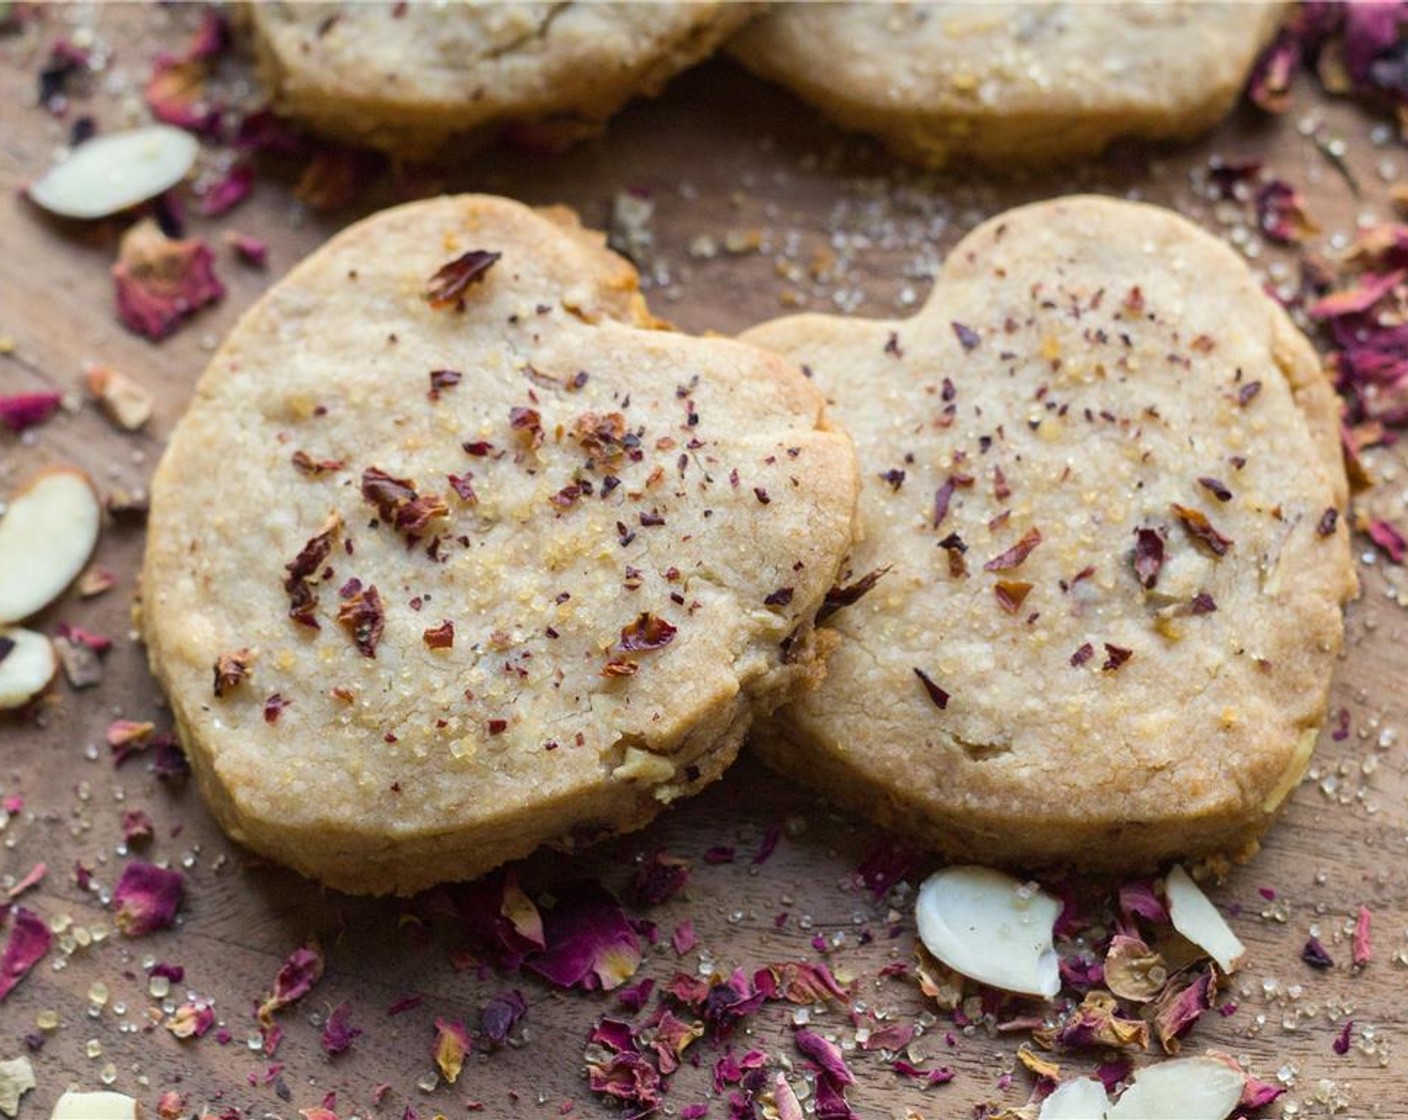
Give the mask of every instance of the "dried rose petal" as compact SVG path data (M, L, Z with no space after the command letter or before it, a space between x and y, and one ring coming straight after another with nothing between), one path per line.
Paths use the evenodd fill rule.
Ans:
M801 1005L813 1005L830 1001L845 1003L849 998L850 992L839 983L825 963L783 962L756 971L753 976L753 983L756 990L765 994L769 1000L784 1000Z
M1019 540L1015 545L984 564L984 571L1007 571L1019 567L1042 541L1042 535L1037 527L1031 527Z
M1345 1021L1340 1032L1332 1043L1332 1052L1342 1056L1348 1053L1351 1047L1352 1034L1354 1026L1354 1020L1350 1019Z
M818 1065L825 1073L842 1085L850 1085L855 1083L855 1076L846 1064L840 1047L809 1029L801 1029L796 1032L794 1039L799 1050Z
M1196 540L1205 546L1217 557L1224 556L1234 543L1232 539L1225 536L1216 529L1205 514L1198 510L1172 502L1171 508L1189 534Z
M465 308L464 292L472 285L483 280L488 271L501 257L501 253L479 250L470 250L441 267L430 279L425 297L430 306L437 309L453 305L456 310L462 312Z
M207 188L200 198L199 211L203 216L214 217L223 215L245 200L253 191L255 179L254 167L246 162L237 162L222 177Z
M1135 529L1136 540L1133 563L1137 579L1144 588L1151 589L1156 585L1158 575L1164 560L1164 544L1162 535L1156 529L1144 528Z
M1266 112L1282 114L1289 106L1292 81L1302 61L1302 49L1300 40L1291 28L1284 28L1266 49L1255 65L1249 82L1248 93L1253 103Z
M1164 958L1140 939L1117 933L1112 940L1103 965L1104 983L1115 996L1137 1002L1146 1002L1155 998L1163 989L1168 979L1168 970Z
M659 905L675 895L687 885L690 875L690 867L687 860L669 854L663 850L657 850L647 862L643 863L637 872L634 882L634 891L637 898L648 905Z
M1118 893L1118 905L1122 915L1128 920L1137 915L1158 926L1166 926L1171 923L1166 907L1155 892L1153 883L1148 880L1137 880L1120 885Z
M432 1055L445 1080L452 1085L456 1082L461 1072L464 1059L472 1050L472 1040L467 1027L460 1020L448 1020L438 1017L433 1021L436 1035L432 1050Z
M213 667L213 695L217 698L222 698L248 678L255 656L251 650L246 647L218 656Z
M62 402L62 395L57 392L36 392L0 396L0 423L11 432L18 433L43 423L58 410Z
M343 1053L351 1047L355 1039L363 1033L361 1029L352 1026L350 1022L350 1003L342 1002L330 1013L321 1033L321 1045L324 1052L331 1056Z
M47 925L37 914L20 905L14 912L14 921L3 951L0 955L0 1001L1 1003L24 977L49 951L53 937Z
M913 671L923 687L926 694L935 707L945 711L951 695L935 682L922 670L917 667L913 667Z
M1403 281L1408 274L1408 270L1398 269L1384 274L1367 273L1356 283L1322 298L1306 310L1313 319L1331 319L1358 314L1368 310Z
M1297 245L1313 234L1320 232L1320 228L1306 212L1304 197L1283 180L1274 180L1265 184L1258 190L1255 201L1259 228L1272 240L1280 244Z
M1408 543L1394 525L1382 519L1374 519L1368 524L1366 532L1375 545L1395 564L1403 564Z
M144 810L137 809L126 811L123 816L122 828L125 842L130 846L139 846L148 842L154 837L154 825L150 817Z
M1312 967L1319 969L1328 969L1333 967L1334 963L1333 959L1318 938L1311 936L1307 940L1301 951L1301 957L1303 961Z
M587 880L577 880L558 888L556 905L542 916L546 948L525 963L528 968L560 987L579 987L589 990L613 990L634 974L641 961L639 940L616 899L597 883Z
M837 611L856 602L872 589L880 579L890 571L892 567L888 566L874 570L850 584L834 586L826 592L823 604L815 617L818 623Z
M273 1027L273 1015L284 1007L300 999L307 994L322 975L324 966L323 956L316 946L310 945L295 950L286 958L276 976L272 992L258 1007L257 1016L261 1024L266 1028Z
M361 492L364 499L376 507L382 520L413 541L419 538L431 520L448 515L448 508L439 497L431 495L423 497L417 494L412 480L395 478L376 467L369 467L362 473Z
M1355 966L1362 967L1368 964L1372 958L1371 926L1372 920L1372 912L1365 906L1361 905L1358 909L1352 943L1352 959Z
M964 351L969 352L975 349L981 342L981 338L977 332L962 324L955 321L950 324Z
M479 1027L480 1033L489 1044L496 1047L506 1044L517 1024L527 1012L527 1004L520 992L516 990L508 990L494 997L481 1010Z
M320 578L325 563L331 553L334 541L342 526L342 516L335 511L329 515L320 531L307 541L294 560L285 566L284 588L290 599L289 618L314 630L319 628L319 623L312 610L318 604L318 597L313 585Z
M544 926L538 908L518 885L512 870L491 874L457 889L452 897L455 911L461 920L463 930L479 949L492 956L503 969L517 969L528 954L545 949Z
M1179 1040L1212 1005L1216 992L1215 972L1210 967L1202 972L1190 983L1180 988L1171 986L1155 1006L1154 1025L1156 1035L1166 1053L1177 1054L1180 1049Z
M199 1038L208 1032L215 1023L215 1015L213 1009L206 1003L186 1002L179 1007L164 1021L163 1026L177 1039Z
M126 866L113 893L114 921L120 931L128 937L138 937L172 925L183 897L184 877L180 871L162 868L143 861L133 861Z
M222 299L226 291L213 270L213 253L200 239L169 240L150 217L134 226L123 236L117 263L112 267L119 319L132 331L157 341L171 334L183 320L205 305Z
M260 239L228 229L223 236L225 244L229 246L242 263L253 268L263 268L268 262L268 243Z
M678 629L667 621L649 612L642 612L637 618L622 628L618 649L624 652L636 652L657 650L666 647L673 639Z
M1119 1005L1109 993L1091 990L1084 998L1082 1002L1050 1036L1053 1041L1066 1048L1104 1047L1147 1049L1149 1035L1148 1025L1143 1021L1126 1018L1121 1014ZM1037 1031L1036 1036L1039 1042L1048 1032Z
M347 630L358 650L364 657L375 658L375 651L384 631L385 613L377 588L373 585L365 588L350 597L340 606L337 617L340 624Z

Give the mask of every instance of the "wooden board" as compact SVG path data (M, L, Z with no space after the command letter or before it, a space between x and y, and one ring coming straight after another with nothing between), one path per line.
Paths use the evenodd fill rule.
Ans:
M162 703L129 632L129 608L143 541L140 525L110 524L97 557L119 577L113 592L88 602L68 596L36 621L47 632L63 621L118 637L100 687L79 694L60 683L33 721L0 722L0 793L25 799L0 833L0 871L7 885L44 861L48 876L21 900L49 920L111 931L102 903L123 865L121 813L141 807L158 825L148 856L184 867L190 883L178 931L51 954L0 1006L0 1060L20 1054L44 1011L62 1023L33 1057L39 1083L20 1115L42 1117L65 1086L100 1087L107 1066L115 1087L153 1103L165 1088L188 1093L186 1111L290 1116L336 1090L340 1116L460 1115L480 1101L487 1116L607 1116L583 1078L584 1037L611 997L554 991L534 978L450 966L459 937L426 901L368 901L333 894L232 847L216 828L193 790L159 783L140 757L115 770L102 736L113 718L164 720ZM589 224L604 225L617 192L642 192L654 202L651 301L688 330L733 332L796 306L889 315L922 301L936 264L967 227L1010 204L1082 189L1164 201L1226 233L1236 225L1190 184L1212 155L1258 158L1305 191L1327 240L1371 215L1388 217L1387 186L1405 160L1401 146L1373 143L1380 122L1354 106L1318 102L1307 85L1285 118L1241 115L1195 146L1159 151L1127 148L1091 168L1006 182L925 177L895 164L864 139L842 136L792 99L720 59L676 81L660 100L630 107L603 138L557 158L490 148L445 180L445 186L576 206ZM1251 952L1227 994L1236 1012L1205 1017L1186 1046L1241 1055L1262 1078L1288 1077L1296 1115L1408 1116L1405 977L1408 927L1408 699L1403 570L1363 564L1364 595L1352 608L1332 708L1348 710L1348 737L1322 736L1313 770L1260 855L1215 891ZM154 50L183 45L197 11L113 4L52 10L38 30L0 40L0 335L13 343L0 358L0 393L56 387L79 396L84 363L97 360L129 373L157 392L156 417L141 435L118 433L90 404L19 439L0 434L0 495L41 465L76 462L107 487L143 487L213 345L266 286L339 227L395 197L379 187L334 216L311 215L291 199L289 174L262 177L254 198L223 220L191 219L191 231L217 242L227 228L263 237L272 245L267 272L241 267L220 249L227 297L161 346L132 336L115 320L110 276L118 223L82 227L49 220L19 198L20 187L48 165L69 124L34 106L34 76L54 38L81 22L112 50L110 68L70 113L91 113L105 132L125 126ZM926 1010L912 979L880 979L882 967L911 958L912 916L856 888L852 872L877 839L868 827L745 760L721 784L644 831L570 861L549 855L526 862L520 875L534 889L582 874L623 890L638 859L664 847L694 864L688 892L645 913L664 935L643 963L641 976L817 957L812 939L823 938L832 968L857 979L856 1002L909 1021ZM955 1028L939 1015L914 1049L956 1073L951 1084L923 1090L873 1054L856 1054L852 1101L862 1116L960 1117L982 1104L1021 1105L1033 1084L1014 1056L1025 1035ZM506 987L518 987L530 1003L521 1045L472 1057L458 1085L423 1092L435 1016L476 1020L481 1004ZM285 1013L279 1073L246 1044L256 1028L251 1011L287 953L312 936L325 948L328 972L310 996ZM184 992L211 999L232 1040L179 1041L153 1024L144 966L154 959L185 967ZM790 1006L769 1005L732 1043L793 1059ZM363 1033L350 1053L331 1061L319 1051L319 1019L344 1000ZM667 1094L668 1111L704 1099L715 1051L701 1042ZM1375 960L1353 971L1346 930L1362 904L1374 912ZM1357 198L1306 132L1343 139L1363 194ZM1402 514L1403 465L1380 453L1384 485L1373 500ZM677 960L668 935L686 917L695 923L702 947ZM1326 972L1302 964L1301 947L1314 929L1336 961ZM811 1016L821 1030L851 1038L848 1018L835 1009ZM751 862L766 832L781 823L784 837L766 863ZM1353 1046L1342 1056L1331 1047L1351 1017ZM733 863L706 863L704 851L732 846ZM78 889L77 863L93 870L96 892ZM409 994L423 1002L395 1017L386 1008ZM106 1005L89 1004L94 983L107 985Z

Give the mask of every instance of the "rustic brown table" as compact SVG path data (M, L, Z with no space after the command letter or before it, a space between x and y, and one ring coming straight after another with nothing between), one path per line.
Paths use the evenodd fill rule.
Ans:
M528 1117L608 1115L586 1087L582 1056L588 1026L611 1007L610 996L556 992L534 978L452 967L458 937L421 902L346 898L262 862L226 842L191 788L160 783L141 756L115 770L102 736L110 720L165 718L128 619L144 534L139 523L107 526L97 558L118 576L114 590L95 600L62 599L35 623L50 632L62 621L116 636L100 686L78 693L60 681L32 718L0 722L0 794L24 799L0 831L0 884L12 884L42 860L48 876L19 900L87 946L55 950L0 1006L0 1059L17 1056L45 1016L59 1021L33 1059L40 1086L22 1102L22 1117L43 1117L65 1086L112 1086L154 1104L161 1090L180 1089L191 1111L290 1116L336 1090L338 1115L461 1114L481 1101L486 1116ZM1212 155L1258 158L1304 191L1326 247L1371 216L1389 217L1388 188L1408 158L1381 119L1302 85L1290 113L1272 120L1248 110L1196 145L1160 150L1125 148L1094 166L1007 182L926 177L899 166L864 139L843 136L788 96L719 59L677 80L662 98L624 111L603 138L555 158L491 147L444 180L445 188L498 192L536 203L565 202L602 227L619 192L634 191L654 202L645 266L654 308L689 330L732 332L795 307L893 315L923 300L936 264L966 228L1007 205L1081 189L1163 201L1235 239L1246 236L1244 207L1214 204L1193 183ZM1284 1115L1408 1116L1408 806L1405 576L1358 538L1364 594L1352 607L1332 704L1348 711L1348 736L1322 735L1312 771L1259 856L1214 891L1251 951L1229 991L1236 1013L1204 1018L1184 1052L1215 1048L1240 1056L1264 1079L1287 1078ZM159 346L128 333L115 319L109 275L119 224L50 221L20 198L20 187L46 167L80 112L111 132L138 118L138 89L156 48L180 49L199 14L189 9L111 4L50 10L36 28L0 41L0 392L60 388L80 400L84 363L100 360L134 376L157 393L156 416L141 434L120 433L88 403L19 439L0 433L0 495L44 464L78 463L106 489L143 487L213 345L268 284L342 225L394 198L395 188L368 189L334 215L313 214L292 199L289 174L262 177L253 199L222 220L191 219L191 231L217 243L230 228L270 242L268 271L249 270L219 250L228 297ZM912 919L855 887L851 873L877 839L867 826L745 760L719 785L646 830L572 860L540 856L520 869L525 884L547 885L564 875L590 875L621 889L638 858L663 847L694 864L688 891L647 913L665 934L643 963L641 976L813 958L818 933L838 974L857 980L856 1001L909 1020L925 1010L913 979L879 977L883 966L911 957ZM1022 1036L961 1033L947 1045L943 1019L914 1048L957 1074L950 1084L927 1089L894 1073L878 1053L855 1055L854 1105L863 1116L967 1117L979 1104L1021 1105L1032 1084L1014 1057ZM122 866L120 817L126 808L145 808L158 828L147 855L185 868L189 888L178 929L139 940L96 936L113 925L101 902ZM459 1084L425 1092L434 1017L476 1019L481 1004L506 987L519 987L529 1003L520 1045L471 1057ZM315 935L327 953L327 973L309 997L285 1013L279 1072L250 1047L252 1009L287 953ZM35 75L55 38L83 26L111 53L107 68L61 120L35 105ZM155 958L184 966L186 991L211 999L230 1040L178 1040L152 1023L145 965ZM796 1057L789 1040L793 1007L769 1005L734 1042ZM363 1033L349 1053L331 1060L320 1051L318 1021L343 1000ZM701 1043L667 1095L668 1112L704 1098L713 1051ZM1399 456L1375 452L1381 486L1366 499L1388 516L1403 516L1405 472ZM1375 959L1352 970L1347 933L1361 904L1374 912ZM701 946L677 960L667 935L685 917L696 923ZM1336 963L1322 972L1302 963L1300 949L1315 929ZM1266 248L1255 264L1293 280L1293 258ZM775 855L755 866L752 855L773 825L786 825ZM1359 195L1322 149L1342 139ZM834 1008L813 1020L845 1036L847 1018ZM703 852L722 845L737 849L733 863L705 863ZM1347 1055L1332 1050L1346 1018L1355 1021ZM80 890L74 868L91 868L98 891ZM386 1008L409 994L423 1002L393 1017Z

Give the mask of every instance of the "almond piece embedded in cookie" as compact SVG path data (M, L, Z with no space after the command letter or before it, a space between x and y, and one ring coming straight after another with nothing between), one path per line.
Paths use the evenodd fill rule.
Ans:
M860 539L822 625L840 640L822 685L771 719L753 739L764 759L847 805L962 860L1024 868L1057 862L1113 871L1145 870L1182 857L1247 855L1305 770L1343 637L1342 604L1354 591L1335 396L1312 349L1236 253L1166 209L1100 198L1069 197L1014 210L991 219L952 248L925 308L910 320L876 321L807 315L761 325L742 336L806 366L855 440L861 461Z
M636 290L636 272L562 210L537 212L508 200L466 195L391 209L348 229L297 267L242 319L212 360L154 478L142 588L144 637L203 793L226 830L255 849L350 892L410 892L441 880L469 878L547 842L569 848L643 823L722 773L754 717L799 694L821 671L811 623L850 543L857 481L851 441L825 424L821 394L781 358L727 339L696 339L660 328ZM257 670L231 681L230 656L258 650Z
M9 710L23 706L46 689L57 672L59 664L57 654L50 640L42 634L22 628L0 628L0 709Z
M0 525L0 623L20 621L41 610L60 595L83 570L98 540L102 508L88 475L76 469L64 467L43 470L26 481L12 497Z

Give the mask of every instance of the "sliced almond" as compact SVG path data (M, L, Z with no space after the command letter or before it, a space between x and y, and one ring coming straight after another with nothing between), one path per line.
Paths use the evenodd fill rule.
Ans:
M136 1100L124 1094L111 1091L82 1092L71 1090L61 1095L54 1106L50 1120L141 1120L143 1113L142 1105Z
M1224 972L1229 974L1237 968L1246 949L1212 903L1183 868L1175 865L1165 878L1165 889L1171 921L1177 932L1207 952Z
M0 710L18 708L42 692L53 679L58 669L59 663L55 649L47 637L42 634L21 628L0 628Z
M159 195L183 180L193 167L199 150L198 140L183 130L166 125L156 125L90 139L28 188L29 198L48 211L68 218L93 219L116 213Z
M14 1117L18 1114L20 1099L28 1092L36 1088L36 1081L32 1064L27 1056L21 1056L16 1058L0 1061L0 1113L7 1117Z
M932 875L921 885L916 904L918 931L924 946L940 961L967 977L1011 992L1054 997L1060 989L1059 962L1052 943L1053 929L1062 907L1058 901L1037 888L994 870L975 866L949 867Z
M52 468L31 477L14 496L0 526L0 624L24 620L55 600L85 567L97 541L101 516L99 499L87 475L73 468Z
M1105 1120L1110 1103L1103 1085L1100 1081L1090 1078L1080 1078L1063 1083L1042 1102L1037 1120Z
M87 368L87 382L89 391L98 401L105 414L117 425L127 431L134 431L142 427L151 417L154 404L153 397L147 389L125 374L105 366L93 364Z
M1169 1061L1140 1070L1131 1084L1107 1112L1108 1120L1225 1120L1239 1104L1244 1084L1244 1076L1214 1058L1200 1057Z

